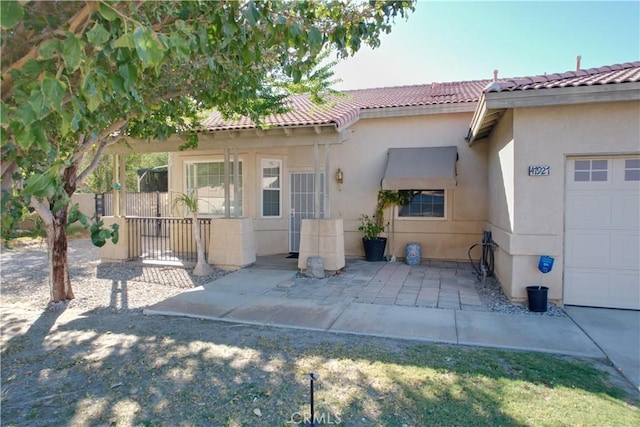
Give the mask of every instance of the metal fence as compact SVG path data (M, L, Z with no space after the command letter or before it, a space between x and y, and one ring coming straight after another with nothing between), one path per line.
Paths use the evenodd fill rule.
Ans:
M196 262L197 254L192 218L148 217L126 217L129 231L129 259L142 258L146 260ZM211 222L211 218L202 218L198 220L200 227L200 233L206 256L208 255Z
M145 217L169 217L171 214L170 202L168 193L164 192L130 193L128 191L125 196L125 208L126 216ZM113 216L113 192L95 194L95 211L98 216Z

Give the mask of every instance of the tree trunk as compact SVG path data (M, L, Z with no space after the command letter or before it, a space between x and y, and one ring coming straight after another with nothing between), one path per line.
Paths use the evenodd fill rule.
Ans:
M59 302L74 299L74 295L72 290L68 267L68 246L66 228L68 208L65 208L52 213L53 221L45 226L47 236L49 268L50 302Z
M71 286L68 264L68 245L66 232L69 208L69 201L65 202L66 196L55 196L50 199L39 199L34 196L31 200L31 205L43 221L47 237L49 269L50 302L59 302L74 299L74 295ZM77 163L73 163L64 170L64 190L68 198L75 192Z
M194 235L196 243L197 255L197 262L192 273L196 276L205 276L211 274L212 270L207 261L205 257L205 253L202 242L201 238L200 229L200 224L197 217L197 213L194 213L192 217L193 221L193 225Z

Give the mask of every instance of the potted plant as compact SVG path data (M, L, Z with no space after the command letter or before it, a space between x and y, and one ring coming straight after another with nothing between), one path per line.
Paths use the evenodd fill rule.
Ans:
M360 221L361 225L357 229L363 232L363 237L362 239L365 252L365 257L367 261L382 261L384 257L384 253L386 245L387 238L378 236L385 230L385 226L378 224L375 218L369 217L368 215L362 214L360 217Z
M377 203L374 216L376 225L381 226L385 223L384 218L386 208L397 206L404 206L410 203L414 195L414 191L410 190L386 190L382 189L378 191L377 199ZM395 261L393 239L393 222L391 222L390 233L390 246L391 254L387 258L388 261Z

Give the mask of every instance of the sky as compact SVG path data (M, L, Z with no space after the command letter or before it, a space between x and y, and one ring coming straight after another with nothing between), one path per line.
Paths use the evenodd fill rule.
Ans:
M528 76L576 70L576 56L581 55L581 68L590 68L640 60L640 1L562 1L442 1L418 0L415 10L407 20L398 17L391 33L382 36L380 47L374 50L364 46L354 57L339 62L334 68L335 77L343 81L334 85L335 89L342 90L483 79L493 79L493 71L497 69L499 78Z

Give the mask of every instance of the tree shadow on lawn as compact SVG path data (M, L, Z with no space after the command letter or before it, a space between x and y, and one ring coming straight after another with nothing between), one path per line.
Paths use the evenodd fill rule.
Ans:
M5 425L287 425L300 423L309 412L309 383L304 374L317 372L315 417L326 424L359 425L524 425L533 423L566 424L566 419L554 404L556 393L572 392L580 394L572 402L587 396L604 401L604 405L637 421L638 412L625 393L608 385L605 376L587 363L577 363L549 355L512 352L327 333L252 326L186 318L146 316L135 313L89 313L68 317L45 312L25 333L9 340L2 353L2 420ZM529 418L514 414L507 399L520 393L522 400L531 404ZM584 422L598 424L598 416L591 407L591 399L580 409ZM8 329L22 320L14 316L6 320Z

